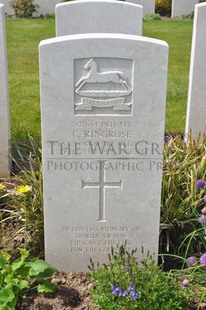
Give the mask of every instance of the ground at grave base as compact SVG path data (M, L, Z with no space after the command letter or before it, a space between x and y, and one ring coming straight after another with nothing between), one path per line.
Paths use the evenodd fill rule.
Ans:
M89 279L89 274L83 273L55 273L49 280L53 283L57 285L56 291L51 294L38 294L36 290L28 290L25 294L20 297L17 305L15 310L69 310L73 309L78 310L95 310L95 307L92 302L92 299L89 292L93 285ZM7 249L14 259L16 259L19 257L19 253L18 248L21 248L24 243L24 236L20 233L16 233L17 228L12 225L8 225L4 230L6 242ZM30 253L32 257L43 257L40 253L39 249L35 249L34 252ZM2 241L2 236L0 231L0 250L3 250Z
M97 309L93 303L90 295L90 291L93 287L93 284L90 280L89 274L83 273L55 273L50 279L51 283L57 284L57 287L55 293L49 294L39 294L34 290L28 290L25 294L21 296L15 310L84 310L93 310ZM22 235L14 233L14 227L8 227L4 230L7 236L7 244L10 253L15 259L18 253L17 249L24 243L24 239ZM206 301L202 301L201 305L197 306L198 300L194 300L191 306L190 310L206 310ZM168 262L167 266L165 266L167 270L178 268L178 266L173 260L172 262ZM38 252L36 249L35 253L31 253L35 256L37 256ZM0 232L0 242L2 237ZM106 309L100 309L103 310L108 310Z
M29 292L21 297L17 306L15 310L68 310L72 309L79 310L94 310L95 308L93 304L90 296L89 291L92 287L92 284L89 280L88 275L81 273L56 273L51 279L51 283L55 283L58 285L55 293L51 294L38 294L35 292Z
M55 293L51 294L38 294L35 292L29 292L21 297L17 306L15 310L72 310L70 309L79 310L93 310L97 309L93 303L89 292L93 285L89 280L88 274L80 273L56 273L51 279L51 283L55 283L58 285ZM197 305L195 301L190 305L190 310L206 310L206 303L202 302L197 309ZM106 309L100 309L103 310L108 310Z

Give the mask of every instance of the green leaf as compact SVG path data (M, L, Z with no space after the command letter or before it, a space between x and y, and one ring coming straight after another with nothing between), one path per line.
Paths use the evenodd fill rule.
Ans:
M36 261L31 261L28 265L30 266L29 275L30 277L39 278L45 278L50 276L55 272L57 272L57 269L49 264L42 260L34 260Z
M57 286L49 282L45 281L44 282L38 285L37 289L38 293L53 293L55 291L56 287Z
M24 266L26 258L29 256L29 252L25 249L20 249L21 255L21 257L12 263L12 269L14 272L18 270L23 266Z
M11 257L11 255L6 252L1 252L0 259L1 257L2 261L6 262L5 263L9 262L9 261Z
M12 302L15 297L15 296L11 288L7 287L3 288L0 290L0 310L2 305L7 303Z
M7 262L2 255L1 257L0 255L0 269L4 269L6 266L6 262Z
M27 259L29 255L29 251L27 251L27 250L22 248L23 249L19 249L21 253L21 259L25 261L26 257Z
M19 279L13 276L13 274L9 274L5 277L4 282L6 283L10 286L18 286L19 282Z
M19 283L19 287L21 291L24 290L24 289L29 287L29 282L25 280L20 280Z

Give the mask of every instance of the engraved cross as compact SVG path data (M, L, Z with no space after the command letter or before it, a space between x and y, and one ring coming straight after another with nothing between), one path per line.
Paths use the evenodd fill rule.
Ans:
M99 221L106 221L105 216L105 193L105 188L122 188L122 180L118 182L106 182L105 179L105 174L104 163L106 162L101 161L100 163L99 182L86 182L82 180L82 189L87 188L99 188ZM102 164L103 162L103 166Z

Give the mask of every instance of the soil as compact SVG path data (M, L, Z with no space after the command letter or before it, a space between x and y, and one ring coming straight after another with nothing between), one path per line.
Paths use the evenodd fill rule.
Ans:
M89 291L92 289L93 285L90 280L89 273L56 273L48 280L52 283L57 285L56 290L54 293L39 294L35 289L30 289L23 295L19 299L19 301L16 307L16 310L68 310L72 309L79 310L94 310L95 306L93 305L91 297ZM19 257L19 249L23 246L25 241L23 235L19 232L18 228L10 224L4 228L4 237L3 239L0 231L0 250L6 249L11 255L13 260ZM35 249L32 253L30 251L31 257L40 257L41 249ZM38 283L33 282L33 287Z
M72 309L79 310L90 310L95 309L90 296L89 291L92 287L92 284L89 280L88 274L80 273L67 273L69 274L61 273L57 273L51 278L51 282L57 284L57 288L54 294L38 294L33 291L29 291L21 297L17 306L15 310L68 310Z

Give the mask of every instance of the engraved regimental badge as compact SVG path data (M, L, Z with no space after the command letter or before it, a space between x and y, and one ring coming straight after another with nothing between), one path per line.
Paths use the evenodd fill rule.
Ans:
M74 70L75 76L75 95L74 114L93 114L98 115L108 114L117 115L132 115L132 61L125 59L99 58L92 58L90 59L81 59L75 60L75 66Z

